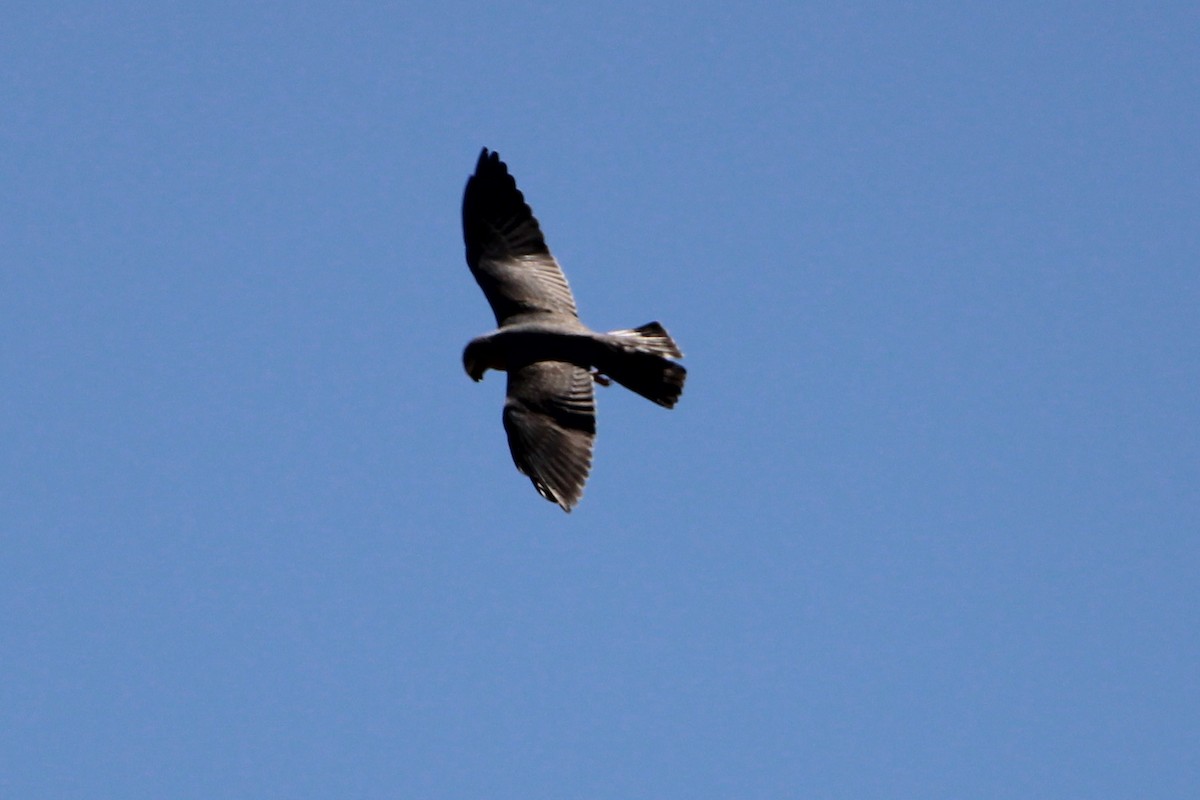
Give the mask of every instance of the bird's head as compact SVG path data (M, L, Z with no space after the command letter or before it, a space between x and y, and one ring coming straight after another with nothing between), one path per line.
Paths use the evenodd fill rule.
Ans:
M496 368L495 359L495 348L488 337L480 337L471 341L463 351L463 368L471 379L477 382L482 380L485 372L490 368Z

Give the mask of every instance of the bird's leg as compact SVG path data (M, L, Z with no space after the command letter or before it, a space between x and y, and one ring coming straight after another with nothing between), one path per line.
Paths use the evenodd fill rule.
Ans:
M606 387L611 386L611 379L607 376L600 372L598 368L593 368L591 371L591 375L596 384Z

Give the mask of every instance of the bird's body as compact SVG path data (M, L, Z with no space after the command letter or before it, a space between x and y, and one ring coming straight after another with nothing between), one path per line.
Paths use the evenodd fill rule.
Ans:
M591 351L591 332L581 323L569 324L556 320L548 320L540 322L534 321L507 325L473 340L466 346L472 361L486 369L507 370L509 363L519 363L523 360L534 361L581 361L577 365L585 368L590 366L588 355Z
M673 408L682 391L687 370L670 359L683 356L663 326L654 321L638 328L599 334L580 322L573 297L563 273L546 246L536 219L498 155L484 148L464 193L463 220L467 262L496 314L498 329L470 341L463 354L464 370L477 382L489 368L509 373L503 421L516 467L530 478L539 494L568 511L579 500L590 469L595 430L593 381L607 385L608 377L664 407Z

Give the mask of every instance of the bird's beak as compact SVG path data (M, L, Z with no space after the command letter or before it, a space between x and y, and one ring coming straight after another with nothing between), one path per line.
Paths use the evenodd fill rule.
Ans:
M474 359L464 359L464 366L465 370L471 379L476 382L480 382L483 378L483 375L486 371L486 367L481 369Z

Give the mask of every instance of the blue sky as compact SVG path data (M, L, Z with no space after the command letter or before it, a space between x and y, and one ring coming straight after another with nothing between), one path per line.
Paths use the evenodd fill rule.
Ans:
M327 3L62 3L8 8L0 42L0 795L16 798L839 798L1194 797L1200 782L1200 437L1196 428L1200 363L1200 18L1192 4L1012 3L984 10L955 4L643 3ZM596 464L581 506L565 516L513 470L500 423L502 375L475 386L461 371L461 347L493 320L462 259L460 192L481 146L500 150L539 217L590 325L607 330L661 319L685 349L690 382L670 413L616 387L600 392Z

